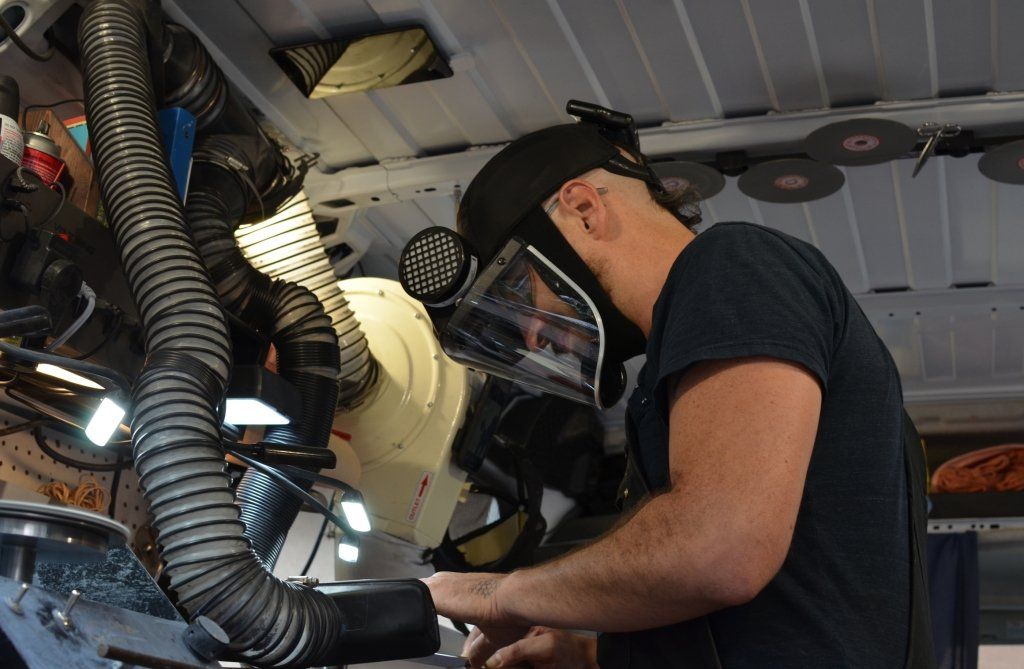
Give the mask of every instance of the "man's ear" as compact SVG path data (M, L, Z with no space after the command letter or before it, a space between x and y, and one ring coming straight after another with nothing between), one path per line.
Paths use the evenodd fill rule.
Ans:
M580 231L586 234L599 234L605 227L607 211L600 195L592 184L582 180L572 180L563 185L559 193L560 205L572 224L579 227Z

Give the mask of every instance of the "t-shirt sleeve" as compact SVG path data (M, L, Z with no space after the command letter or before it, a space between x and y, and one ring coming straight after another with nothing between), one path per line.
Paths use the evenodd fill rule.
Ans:
M713 228L693 241L674 267L655 313L655 328L660 317L664 319L661 329L655 403L667 416L668 381L700 361L762 356L795 362L813 373L825 390L827 385L836 329L838 297L821 260L818 268L810 249L799 251L790 242L766 230L750 225L730 225Z

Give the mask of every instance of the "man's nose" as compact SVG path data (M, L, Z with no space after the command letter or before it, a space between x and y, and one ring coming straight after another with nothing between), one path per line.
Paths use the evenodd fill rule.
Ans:
M539 319L533 318L523 330L524 340L528 349L535 352L543 349L547 344L547 340L540 334L544 324Z

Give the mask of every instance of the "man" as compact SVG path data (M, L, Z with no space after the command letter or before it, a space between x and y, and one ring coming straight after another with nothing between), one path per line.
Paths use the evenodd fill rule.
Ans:
M645 351L647 359L629 403L629 474L623 488L624 521L592 544L552 562L505 575L440 573L427 580L439 613L478 626L465 648L473 666L710 668L783 667L931 667L921 542L924 532L920 450L905 428L900 384L893 360L831 265L812 246L773 230L744 223L720 224L695 237L635 147L615 146L593 125L553 127L518 139L495 156L472 181L459 208L458 230L475 268L462 290L431 305L446 352L472 366L600 406L614 403L622 361ZM589 630L601 633L598 640L559 630Z

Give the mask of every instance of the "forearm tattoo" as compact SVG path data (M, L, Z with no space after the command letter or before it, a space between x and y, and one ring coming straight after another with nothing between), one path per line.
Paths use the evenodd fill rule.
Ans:
M491 597L497 589L498 583L497 579L490 578L476 582L471 588L471 592L482 597Z

